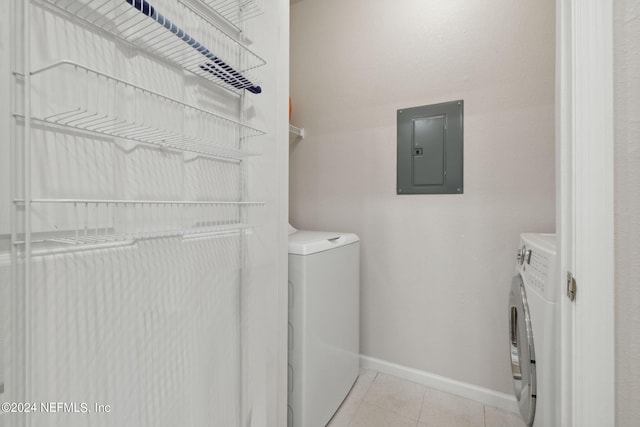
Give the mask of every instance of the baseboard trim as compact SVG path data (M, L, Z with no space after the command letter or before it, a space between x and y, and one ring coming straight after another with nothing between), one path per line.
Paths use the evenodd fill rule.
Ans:
M480 402L487 405L499 408L506 411L518 414L519 410L515 397L510 395L467 383L455 380L435 374L407 367L390 362L360 354L360 364L361 368L368 369L391 375L439 390L457 395Z

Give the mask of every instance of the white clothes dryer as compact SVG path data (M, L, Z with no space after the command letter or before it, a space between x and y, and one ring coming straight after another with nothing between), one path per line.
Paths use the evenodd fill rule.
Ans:
M556 333L556 302L558 290L555 285L556 273L556 247L554 234L541 234L523 233L517 255L516 273L512 280L509 298L509 343L512 375L515 394L522 418L528 426L539 427L551 427L555 425L555 384L556 366L555 361Z

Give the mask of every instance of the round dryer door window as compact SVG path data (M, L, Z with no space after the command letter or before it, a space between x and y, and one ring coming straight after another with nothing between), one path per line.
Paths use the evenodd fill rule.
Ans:
M536 371L534 345L530 316L523 280L519 273L512 279L509 301L509 332L511 369L515 393L522 417L528 426L532 425L535 413L536 403Z

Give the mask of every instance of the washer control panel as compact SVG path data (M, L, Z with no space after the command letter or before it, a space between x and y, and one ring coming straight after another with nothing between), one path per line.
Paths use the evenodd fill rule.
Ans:
M526 261L529 265L531 261L532 251L525 246L523 245L516 255L517 262L519 265L523 265Z

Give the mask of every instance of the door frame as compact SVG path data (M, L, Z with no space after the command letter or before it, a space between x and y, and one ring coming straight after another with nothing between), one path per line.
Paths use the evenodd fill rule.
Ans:
M557 0L556 71L556 119L557 229L559 248L559 270L557 279L561 286L558 305L560 326L558 337L560 374L558 378L558 426L615 426L615 380L614 275L613 121L613 0ZM566 296L565 285L568 271L577 281L576 301L572 304Z

